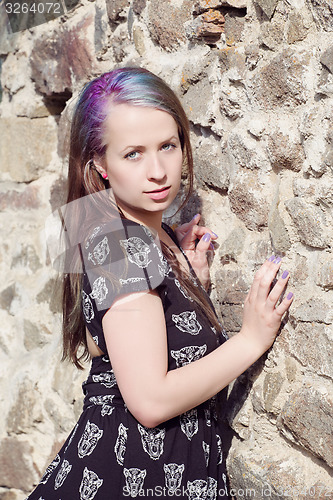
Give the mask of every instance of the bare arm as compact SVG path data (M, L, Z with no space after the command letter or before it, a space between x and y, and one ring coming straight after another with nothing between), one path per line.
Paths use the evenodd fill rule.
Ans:
M130 411L144 426L153 427L198 405L213 396L252 365L273 343L283 315L290 305L291 300L286 299L276 307L276 303L286 284L288 278L280 279L269 294L270 285L280 265L267 261L258 272L245 302L243 324L241 331L214 351L200 359L180 368L168 372L168 361L167 340L163 307L157 292L135 294L118 299L103 318L103 324L109 356L123 397Z

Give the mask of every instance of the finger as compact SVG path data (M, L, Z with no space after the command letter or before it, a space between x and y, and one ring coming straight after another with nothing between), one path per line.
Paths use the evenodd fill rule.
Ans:
M254 280L249 292L249 301L255 300L257 298L261 284L262 280L266 277L267 280L267 274L271 268L272 262L273 262L278 258L273 255L268 259L264 262L264 263L255 274ZM271 279L270 284L274 277L274 276Z
M207 261L207 253L210 249L211 239L211 235L207 231L201 238L196 247L196 259L202 262L202 263L206 263Z
M275 309L275 314L276 314L281 318L289 308L294 299L294 294L291 292L288 293L288 294L283 300Z
M282 295L285 289L289 279L290 275L289 276L289 271L285 270L279 279L273 287L268 296L268 304L270 304L272 308L275 308L277 303Z
M275 260L268 263L267 269L260 281L257 293L258 300L262 302L266 301L269 294L272 283L281 265L281 258L277 257Z
M192 226L198 223L200 219L201 215L200 214L196 214L192 219L192 220L179 226L175 229L175 232L179 241L182 239Z

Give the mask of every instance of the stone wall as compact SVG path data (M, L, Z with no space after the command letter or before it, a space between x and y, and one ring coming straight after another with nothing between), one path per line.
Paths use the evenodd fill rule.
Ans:
M332 229L333 184L333 8L330 0L130 0L94 1L82 0L63 17L11 35L2 3L0 20L1 100L0 140L1 162L0 203L1 248L0 411L0 500L22 500L31 489L69 432L81 410L81 382L86 375L60 362L60 329L59 298L53 293L56 277L47 256L44 232L45 218L63 202L66 167L66 142L73 98L86 80L118 65L141 65L164 77L180 96L191 122L195 158L196 192L189 206L169 222L182 222L200 211L204 222L220 236L212 271L212 298L230 334L240 329L243 301L256 269L272 252L283 257L283 268L291 271L290 289L296 294L288 319L272 349L230 388L227 417L233 431L228 462L231 482L236 498L277 499L286 493L295 498L333 498L333 388L332 308L333 290Z

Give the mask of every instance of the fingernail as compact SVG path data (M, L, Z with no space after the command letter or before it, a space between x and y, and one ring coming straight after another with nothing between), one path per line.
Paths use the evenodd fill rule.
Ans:
M293 296L293 293L289 292L291 293L288 293L287 298L289 300L291 300Z
M275 255L273 255L267 260L271 262L275 260Z
M290 273L286 270L285 270L282 275L282 279L285 279L289 274Z
M200 214L198 213L195 215L194 216L192 219L193 220Z
M203 241L208 242L210 239L211 238L210 233L205 233L205 235L203 237Z
M218 235L214 232L211 233L216 237L218 237Z
M210 244L210 249L213 250L214 250L214 246L211 242Z
M277 264L281 262L281 258L279 257L277 257L274 261L275 264Z

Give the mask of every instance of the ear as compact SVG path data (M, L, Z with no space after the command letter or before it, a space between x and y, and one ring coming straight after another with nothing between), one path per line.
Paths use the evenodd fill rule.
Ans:
M100 157L96 155L94 155L93 161L96 171L104 178L102 179L107 179L108 176L107 173L104 160Z

